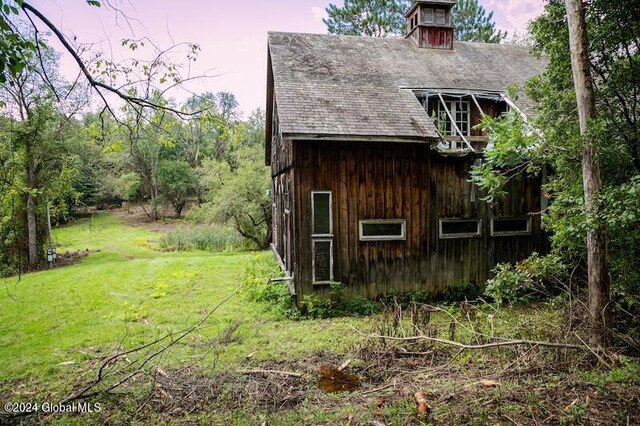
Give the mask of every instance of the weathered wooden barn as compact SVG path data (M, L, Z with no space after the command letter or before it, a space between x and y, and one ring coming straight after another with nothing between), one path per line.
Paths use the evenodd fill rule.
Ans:
M476 187L469 182L470 168L490 146L489 138L476 127L484 113L495 117L511 108L525 115L531 113L531 101L521 96L517 102L507 97L507 87L522 84L545 67L523 46L454 42L451 14L454 0L417 1L407 15L407 36L403 38L377 38L289 33L269 33L268 41L266 164L271 166L273 182L273 250L290 279L292 292L299 297L309 294L328 295L330 282L344 282L347 294L369 297L422 290L434 294L455 283L483 284L496 263L519 260L545 247L539 213L546 203L540 189L540 178L523 178L509 182L509 196L493 206L483 201Z

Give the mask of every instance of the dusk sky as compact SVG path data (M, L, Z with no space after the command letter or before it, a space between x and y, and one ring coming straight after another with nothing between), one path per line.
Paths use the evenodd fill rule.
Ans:
M76 36L78 42L95 43L93 49L109 52L117 62L125 55L132 56L120 47L120 39L148 37L161 47L166 47L176 42L192 42L201 45L201 54L192 68L191 75L207 74L217 76L188 84L188 89L196 94L205 91L231 91L236 95L245 116L258 107L265 108L266 42L267 31L279 31L327 33L322 20L325 8L331 2L326 0L248 0L231 2L227 0L185 0L179 1L139 0L112 0L113 4L129 17L128 22L108 7L97 8L88 6L81 0L32 0L32 4L43 12L70 37ZM494 19L498 27L508 31L510 35L524 33L528 21L540 14L544 4L543 0L479 0L486 9L494 12ZM73 75L78 71L69 58L63 58L63 73ZM181 100L187 96L187 92L174 92L173 96Z

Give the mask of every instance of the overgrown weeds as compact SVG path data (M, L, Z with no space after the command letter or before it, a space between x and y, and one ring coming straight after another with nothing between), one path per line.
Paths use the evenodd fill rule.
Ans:
M231 251L237 251L255 249L255 246L250 242L244 239L237 231L232 228L215 225L202 225L198 226L190 225L185 225L169 231L160 238L159 245L162 251L187 251L198 250L214 252Z
M274 260L271 252L264 253L256 253L246 267L244 273L243 284L244 292L249 300L263 303L266 308L281 318L296 319L299 315L288 287L287 282L283 280L277 281L272 281L272 279L282 278L283 274Z

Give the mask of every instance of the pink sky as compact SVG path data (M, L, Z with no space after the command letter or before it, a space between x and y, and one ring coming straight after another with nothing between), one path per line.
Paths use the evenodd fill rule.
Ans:
M32 0L32 4L43 12L68 35L76 35L78 42L96 43L94 48L112 52L115 60L130 54L119 47L121 39L147 36L163 48L175 42L186 41L200 44L201 50L199 58L192 68L193 75L207 73L216 77L188 84L188 89L197 93L205 91L231 91L236 95L245 116L258 107L264 108L266 71L266 41L267 31L279 31L327 33L322 21L324 10L331 0L248 0L231 2L227 0L183 0L178 2L161 0L111 0L130 18L129 25L106 7L98 8L90 7L80 0ZM543 8L543 0L479 0L488 11L494 11L494 20L499 28L507 30L511 34L524 32L528 21L540 14ZM63 72L68 76L78 71L69 58L63 59ZM184 92L173 92L176 98L183 99L188 95Z

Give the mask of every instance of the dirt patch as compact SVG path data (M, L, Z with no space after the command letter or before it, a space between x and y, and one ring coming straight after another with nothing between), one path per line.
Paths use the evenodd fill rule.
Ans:
M56 267L62 267L67 266L78 263L83 259L89 255L89 254L98 252L101 250L94 250L84 249L86 250L71 251L57 254Z
M144 227L155 232L167 232L172 230L184 222L182 218L176 218L173 209L165 206L159 208L159 221L153 221L148 214L150 211L149 205L133 205L128 207L111 210L109 211L120 218L126 223L132 226L139 227ZM190 209L195 204L192 202L188 202L183 211L183 217Z
M196 370L186 369L167 372L157 369L150 391L138 408L139 420L154 416L159 416L164 421L201 412L233 413L238 410L246 410L250 412L274 413L297 408L307 400L318 400L325 393L318 386L321 367L338 359L333 355L320 353L309 358L296 361L279 362L273 361L255 362L247 359L246 366L224 371L217 371L211 374L199 374Z

